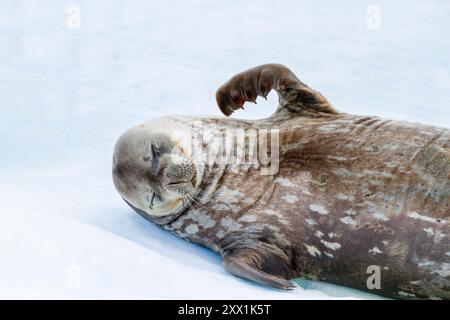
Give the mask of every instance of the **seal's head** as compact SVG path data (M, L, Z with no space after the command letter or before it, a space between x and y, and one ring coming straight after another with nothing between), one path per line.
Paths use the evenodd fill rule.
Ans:
M127 203L136 211L145 217L159 224L163 224L173 219L186 209L194 192L196 184L196 168L180 142L175 139L173 134L174 124L171 119L158 119L130 129L121 136L116 144L113 159L113 177L116 188Z

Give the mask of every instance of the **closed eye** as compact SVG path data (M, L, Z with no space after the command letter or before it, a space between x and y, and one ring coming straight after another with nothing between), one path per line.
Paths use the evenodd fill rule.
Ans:
M156 176L159 170L159 163L158 158L159 154L159 150L153 143L151 146L151 157L152 155L151 164L151 170L152 174Z
M156 193L153 191L150 192L152 193L149 207L151 210L153 207L154 201L156 196Z

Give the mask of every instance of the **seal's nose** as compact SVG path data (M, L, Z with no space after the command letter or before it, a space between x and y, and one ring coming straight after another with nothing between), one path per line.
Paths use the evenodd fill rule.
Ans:
M194 171L194 172L192 176L191 181L190 181L192 185L193 186L195 187L196 186L197 174L196 170L195 170ZM194 170L195 168L194 166Z

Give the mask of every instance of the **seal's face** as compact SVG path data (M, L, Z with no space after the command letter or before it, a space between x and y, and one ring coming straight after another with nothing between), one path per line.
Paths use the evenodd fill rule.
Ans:
M137 211L149 218L156 220L182 212L189 204L194 192L196 181L196 170L194 165L177 142L171 139L168 123L154 122L130 129L119 138L115 148L113 160L113 175L115 186L125 201Z

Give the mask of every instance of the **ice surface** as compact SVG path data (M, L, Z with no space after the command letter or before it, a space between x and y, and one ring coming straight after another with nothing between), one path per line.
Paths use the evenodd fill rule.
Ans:
M450 20L450 3L446 1L375 1L381 14L381 29L367 23L369 1L346 1L333 3L329 1L193 1L32 1L3 0L0 15L0 175L0 217L2 229L0 233L0 298L241 298L282 299L374 298L368 294L327 284L301 281L300 287L290 292L282 292L237 279L224 271L216 254L160 230L131 211L114 190L110 173L112 149L116 139L127 128L152 117L170 114L220 114L214 100L215 89L236 72L262 63L275 62L286 64L304 81L324 94L340 110L351 113L368 114L445 126L450 125ZM272 94L268 101L249 106L245 112L237 112L236 117L259 118L272 114L277 98ZM78 5L81 11L80 29L73 29L71 17L70 5Z

